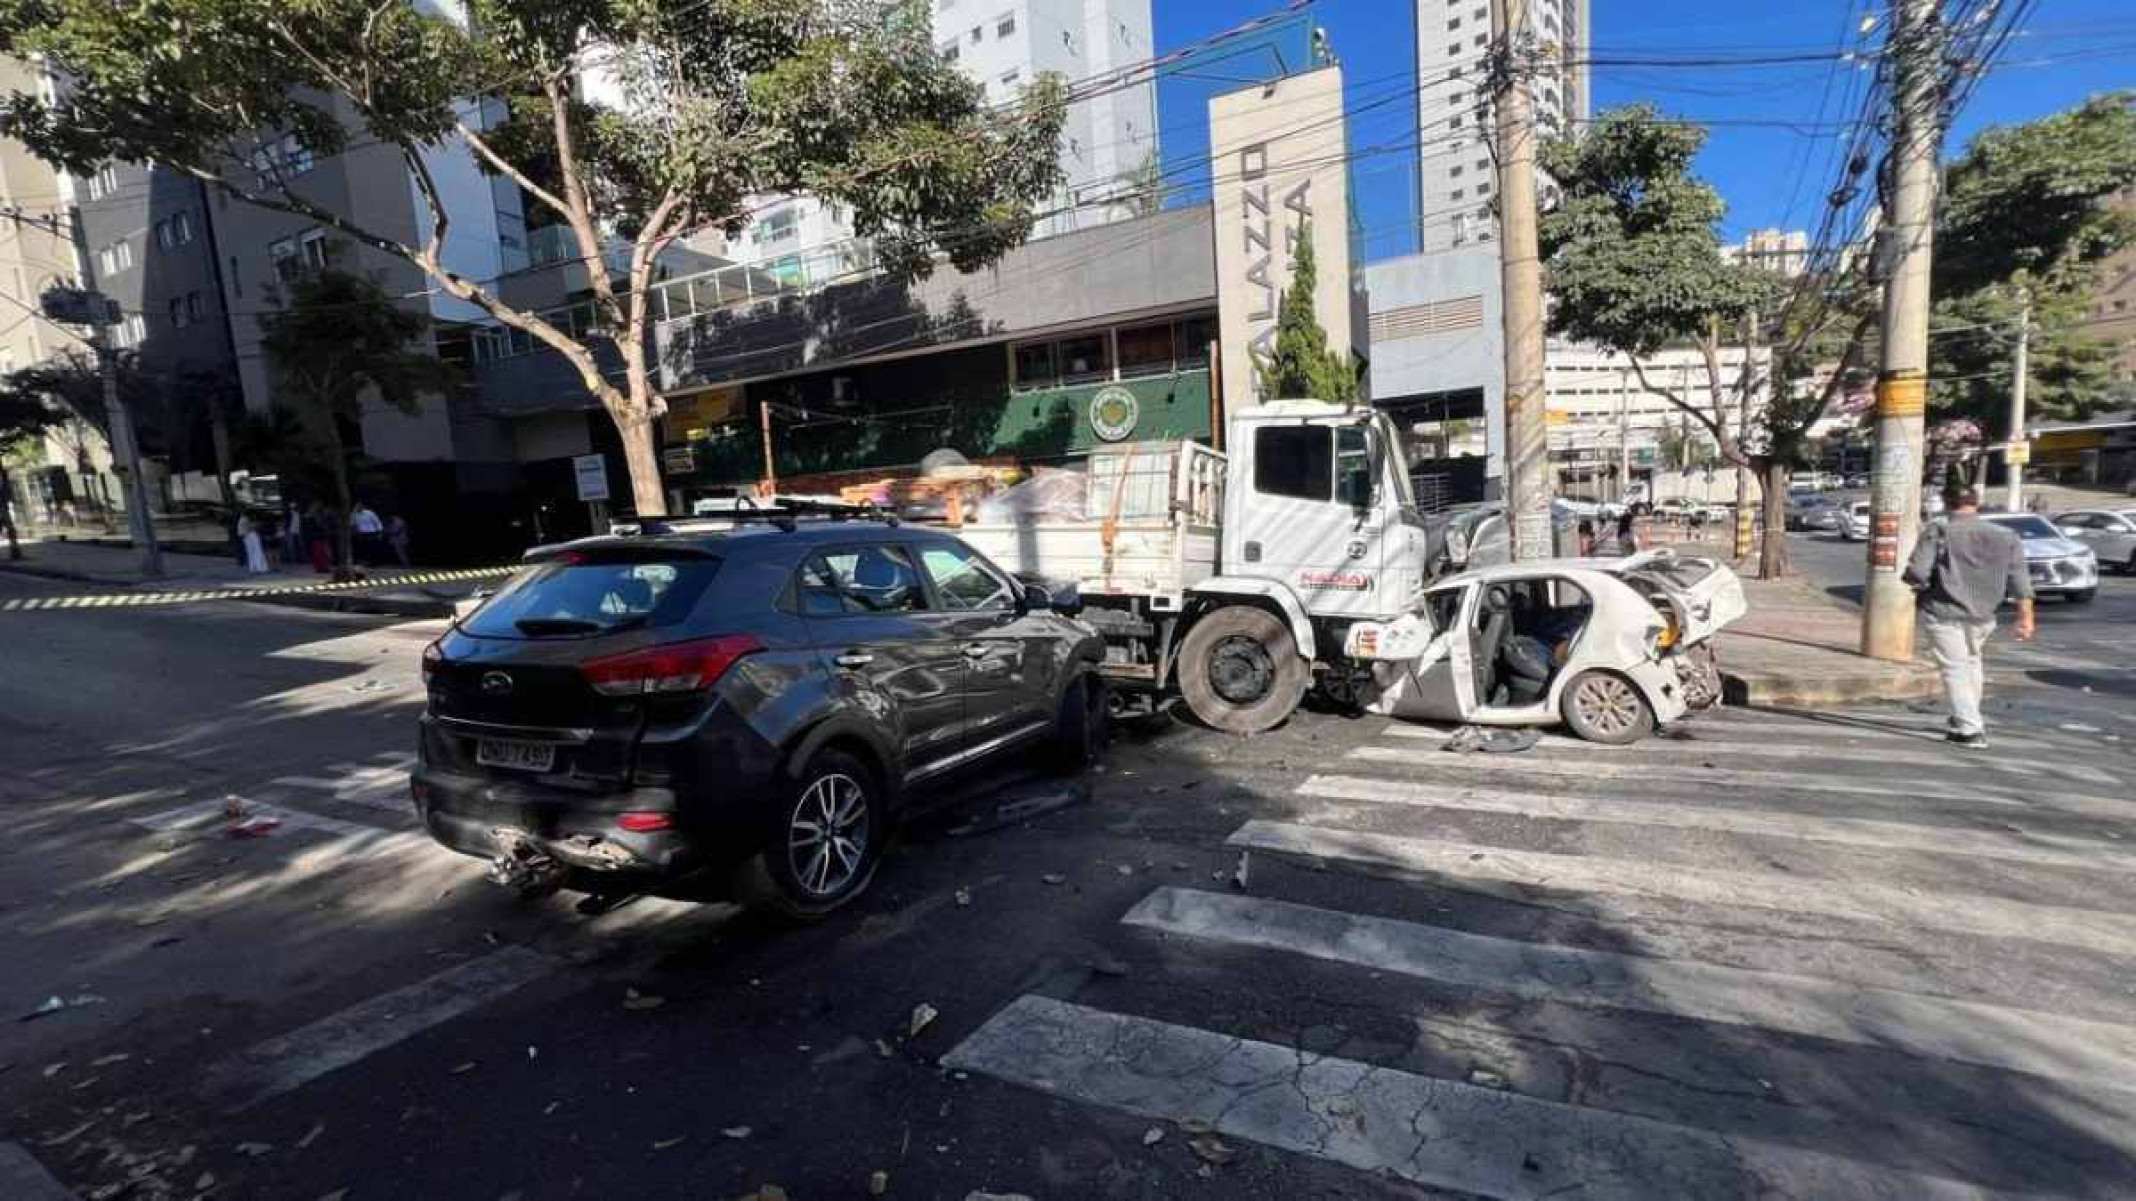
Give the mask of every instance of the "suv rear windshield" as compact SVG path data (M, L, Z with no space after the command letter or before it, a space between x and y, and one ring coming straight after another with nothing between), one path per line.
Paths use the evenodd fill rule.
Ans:
M720 559L707 557L659 561L586 562L550 561L525 571L460 624L463 631L478 636L512 638L568 637L609 633L630 628L667 626L685 618L718 571Z

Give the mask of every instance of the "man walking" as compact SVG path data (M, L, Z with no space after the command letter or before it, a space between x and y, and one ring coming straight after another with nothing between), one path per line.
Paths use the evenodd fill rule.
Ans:
M1932 655L1940 670L1950 710L1948 742L1976 750L1988 746L1981 709L1984 686L1983 649L1994 629L1996 610L2006 597L2015 598L2019 612L2014 634L2021 641L2029 641L2035 633L2034 599L2021 541L2015 532L1979 518L1979 494L1968 486L1946 490L1947 520L1924 530L1903 577L1916 589Z

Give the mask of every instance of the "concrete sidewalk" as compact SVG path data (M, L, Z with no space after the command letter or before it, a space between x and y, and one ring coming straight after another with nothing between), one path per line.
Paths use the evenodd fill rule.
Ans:
M490 567L364 569L364 579L337 583L306 568L248 575L231 557L165 552L163 576L151 579L142 574L139 553L129 546L50 540L23 542L23 560L9 560L0 549L0 571L130 590L129 603L174 603L224 599L335 611L378 613L410 617L449 617L453 603L477 588L507 576L515 565ZM78 598L54 597L12 602L16 608L59 608Z
M1859 654L1860 610L1831 598L1800 575L1770 582L1746 577L1743 582L1750 607L1746 615L1715 638L1728 704L1802 706L1938 696L1941 682L1932 666L1918 659L1901 663L1868 658Z

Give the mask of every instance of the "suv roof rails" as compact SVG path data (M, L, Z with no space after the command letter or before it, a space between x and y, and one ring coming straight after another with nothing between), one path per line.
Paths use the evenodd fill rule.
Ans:
M753 497L740 496L732 509L697 513L687 517L665 517L613 523L609 533L619 537L654 537L702 531L719 531L750 522L766 522L785 532L793 532L801 518L833 521L872 520L895 526L901 523L898 515L872 503L852 504L795 497L773 497L768 504L759 505Z

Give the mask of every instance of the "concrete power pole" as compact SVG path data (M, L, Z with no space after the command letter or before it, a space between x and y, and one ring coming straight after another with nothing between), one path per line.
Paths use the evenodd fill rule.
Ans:
M1892 177L1887 216L1888 274L1883 296L1881 362L1876 394L1868 566L1861 646L1863 655L1890 660L1911 660L1915 642L1915 598L1900 576L1903 565L1920 531L1933 221L1942 102L1938 87L1942 37L1937 0L1894 0L1890 46L1897 59Z
M2024 511L2022 496L2024 468L2029 457L2029 444L2025 435L2029 358L2031 296L2030 289L2022 289L2017 340L2014 350L2012 368L2013 373L2009 417L2009 440L2006 446L2007 510L2014 513Z
M69 210L70 233L79 262L90 315L90 345L97 362L113 452L127 472L127 513L129 538L142 554L141 567L144 577L155 578L164 575L162 553L154 531L149 502L149 492L132 417L122 396L110 328L110 304L98 290L80 208L72 205Z
M1544 376L1543 302L1535 184L1535 124L1525 61L1518 48L1527 29L1526 0L1492 0L1492 19L1499 42L1494 73L1493 101L1497 144L1497 191L1499 196L1507 466L1507 510L1511 518L1511 554L1516 561L1542 559L1553 555Z

